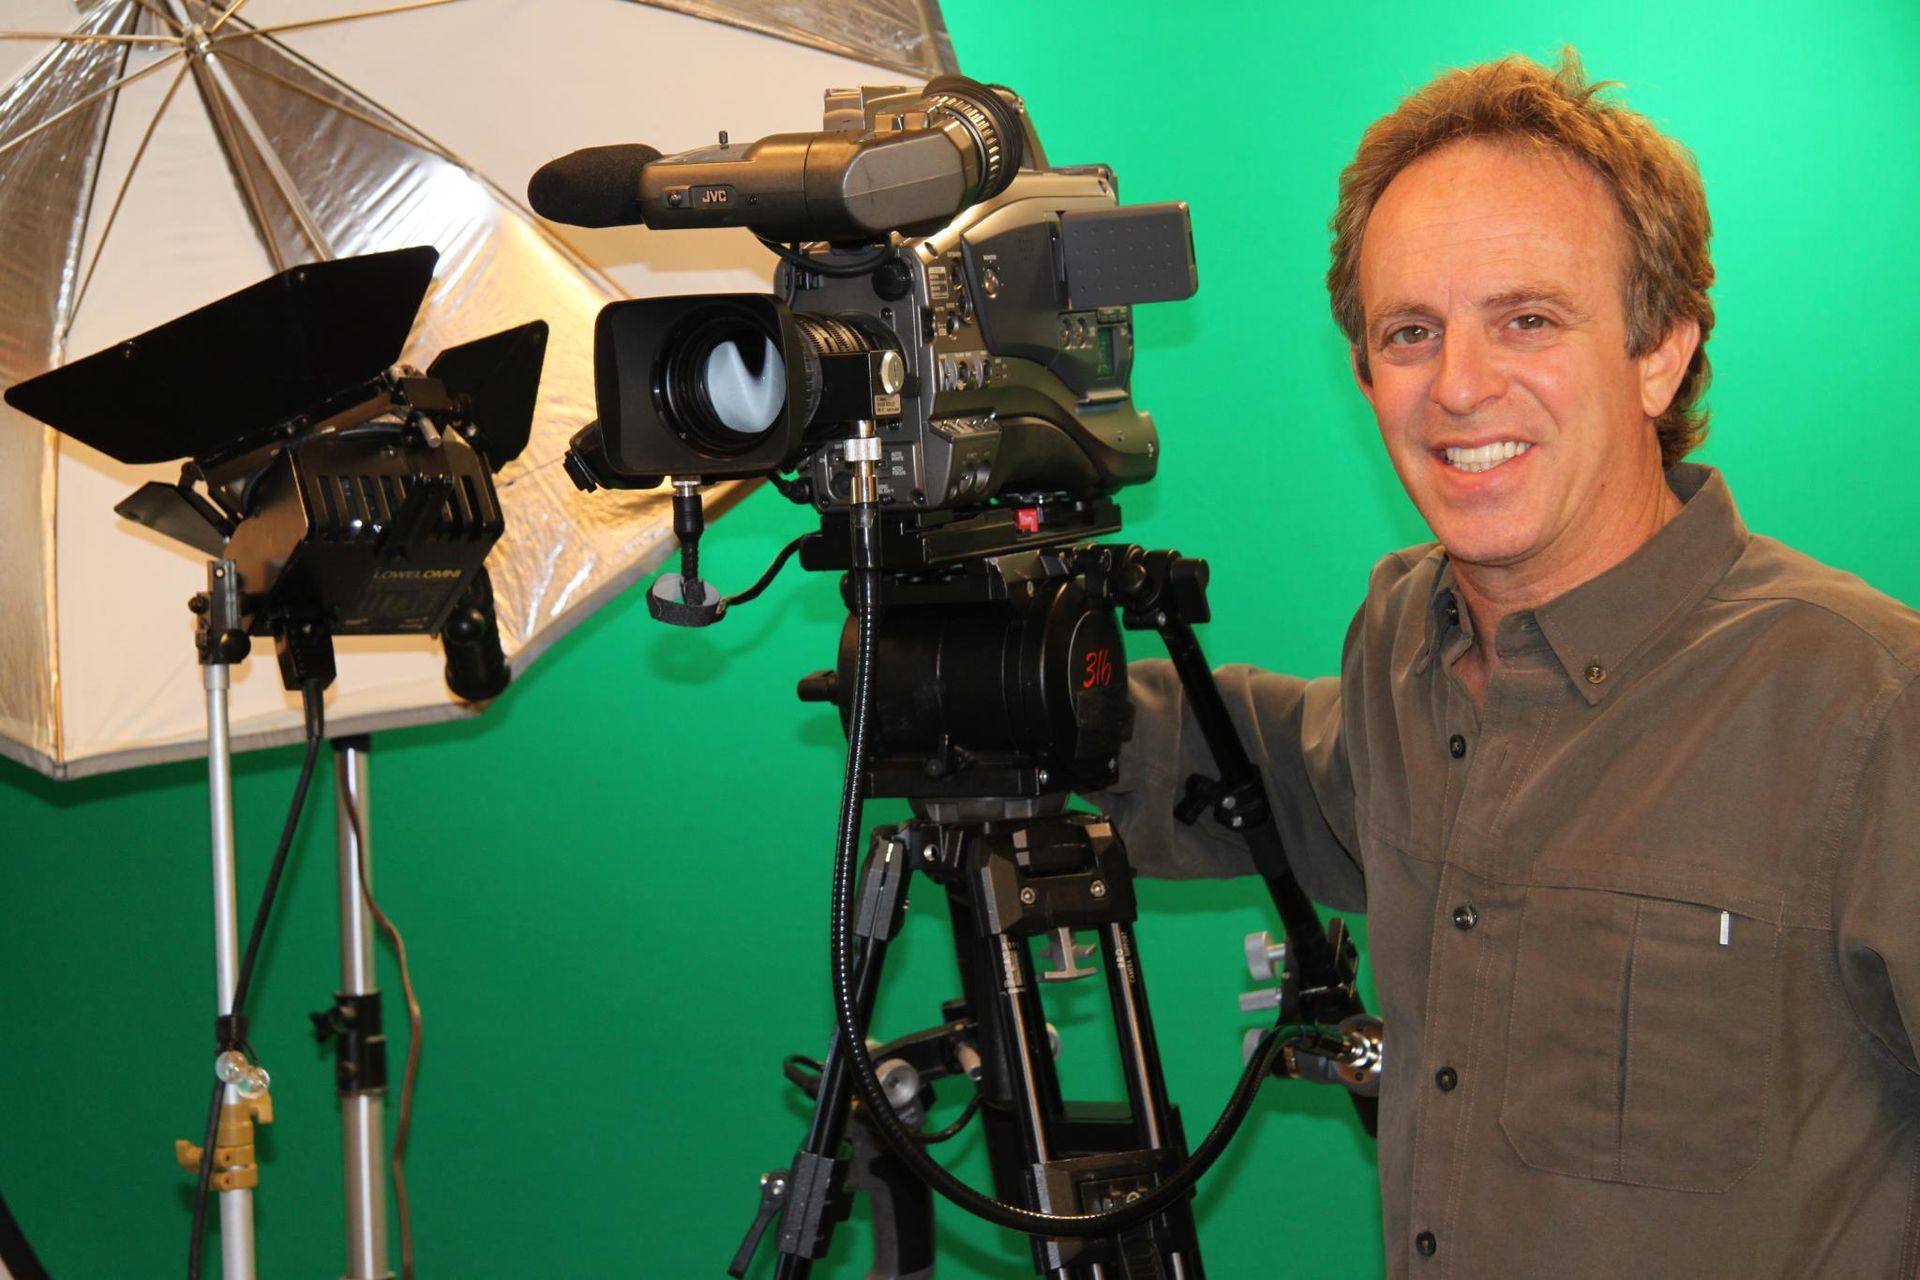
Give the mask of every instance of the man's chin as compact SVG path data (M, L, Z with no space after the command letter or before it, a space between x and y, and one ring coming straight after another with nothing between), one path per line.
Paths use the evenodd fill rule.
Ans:
M1509 569L1526 560L1533 549L1533 540L1519 530L1451 529L1435 529L1437 539L1455 565L1484 569Z

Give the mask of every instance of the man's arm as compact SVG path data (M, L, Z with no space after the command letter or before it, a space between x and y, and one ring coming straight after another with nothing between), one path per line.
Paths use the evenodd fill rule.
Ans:
M1354 790L1342 729L1341 683L1332 677L1310 681L1230 665L1215 672L1220 690L1249 755L1260 769L1289 861L1308 896L1339 910L1364 911L1364 891L1355 853ZM1171 664L1161 660L1130 663L1130 690L1137 710L1133 738L1121 755L1119 778L1112 788L1091 797L1115 819L1134 866L1144 875L1174 878L1215 877L1253 873L1244 839L1206 814L1190 827L1173 818L1173 809L1192 773L1218 774Z
M1910 682L1894 700L1867 753L1856 794L1852 820L1840 854L1833 901L1834 941L1845 994L1861 1023L1907 1070L1920 1073L1915 1044L1920 1042L1920 681Z

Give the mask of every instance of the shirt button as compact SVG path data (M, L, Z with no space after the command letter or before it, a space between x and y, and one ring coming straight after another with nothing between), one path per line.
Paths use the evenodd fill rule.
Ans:
M1456 928L1463 931L1471 930L1477 923L1478 913L1475 907L1470 903L1458 905L1454 910L1452 916L1453 922Z
M1459 612L1457 599L1450 595L1445 603L1445 612L1447 620L1450 624L1457 625L1459 620Z
M1585 671L1585 677L1588 683L1598 685L1604 682L1607 678L1607 669L1596 660L1588 665Z
M1448 1067L1442 1067L1435 1073L1435 1083L1442 1092L1451 1092L1458 1085L1458 1075L1454 1068Z
M1448 747L1451 756L1456 759L1463 758L1467 749L1467 742L1461 734L1454 734L1449 738Z
M1437 1251L1437 1239L1433 1232L1427 1231L1421 1231L1415 1238L1415 1246L1420 1255L1424 1257L1432 1257Z

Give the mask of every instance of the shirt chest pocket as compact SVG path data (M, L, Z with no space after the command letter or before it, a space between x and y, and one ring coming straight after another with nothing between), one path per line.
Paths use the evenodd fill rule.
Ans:
M1779 1010L1780 910L1745 894L1683 893L1537 885L1528 888L1514 979L1501 1124L1515 1152L1530 1167L1575 1177L1697 1192L1724 1192L1755 1166L1763 1152L1771 1109L1769 1084Z

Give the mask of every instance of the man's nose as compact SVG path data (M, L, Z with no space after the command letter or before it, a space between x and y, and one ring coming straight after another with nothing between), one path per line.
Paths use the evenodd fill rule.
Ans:
M1465 415L1502 396L1506 389L1506 378L1498 364L1497 355L1479 325L1448 326L1443 337L1438 368L1430 392L1431 399L1451 414Z

